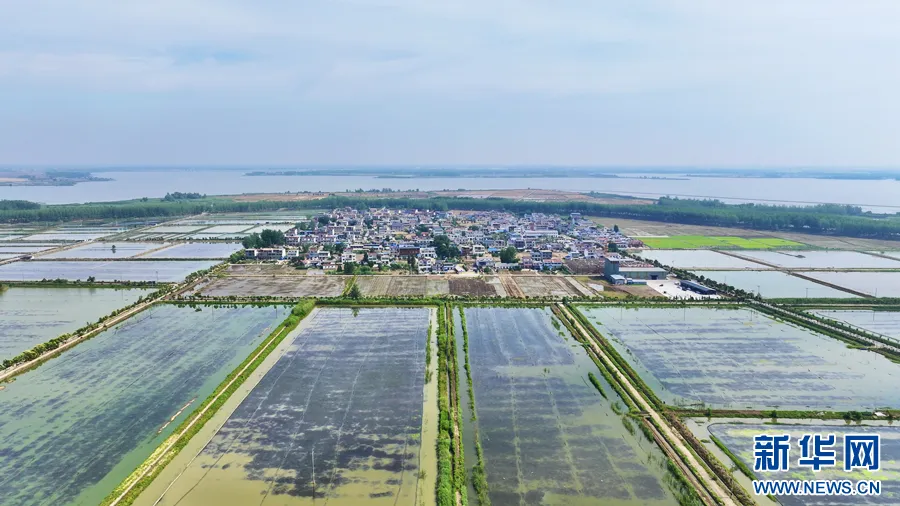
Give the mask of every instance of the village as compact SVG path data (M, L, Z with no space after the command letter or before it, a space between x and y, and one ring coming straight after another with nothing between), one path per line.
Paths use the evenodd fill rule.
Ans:
M503 211L436 211L412 209L381 209L365 210L343 208L316 215L285 232L282 245L245 249L244 256L248 260L286 262L301 268L348 273L407 272L421 274L450 274L475 271L485 273L522 270L604 275L615 284L665 278L666 270L620 255L620 251L643 246L642 242L620 233L617 227L604 227L576 212L565 216L531 213L519 216Z

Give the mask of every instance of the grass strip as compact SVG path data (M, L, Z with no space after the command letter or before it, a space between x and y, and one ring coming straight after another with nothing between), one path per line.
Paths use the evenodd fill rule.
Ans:
M739 470L746 476L752 480L756 480L757 479L752 470L740 459L722 442L714 435L710 434L710 438L720 450L728 456Z
M595 375L591 372L589 372L588 375L590 381L593 385L605 400L607 396L599 381Z
M126 506L131 505L162 471L217 412L221 407L284 339L315 307L315 300L307 300L297 304L288 316L251 355L226 377L219 386L196 410L200 415L186 418L167 440L131 474L102 501L101 506L105 506L113 504Z
M459 306L459 311L463 336L463 345L465 360L465 367L467 379L469 400L472 413L473 426L475 446L477 461L473 467L471 479L479 501L479 506L490 506L489 487L486 474L483 456L483 451L480 440L480 436L477 425L477 416L469 356L468 346L469 342L467 328L466 319L463 307Z

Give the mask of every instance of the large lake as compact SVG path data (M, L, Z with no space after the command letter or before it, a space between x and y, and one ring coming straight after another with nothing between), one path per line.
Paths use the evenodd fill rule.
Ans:
M83 183L74 186L48 187L20 187L0 186L0 199L22 199L51 204L115 201L147 197L161 197L170 192L197 192L212 195L268 192L335 191L390 188L399 190L514 189L524 188L603 192L645 197L674 196L696 198L716 198L728 202L763 202L789 204L835 203L859 205L871 210L892 213L900 210L896 195L900 195L900 180L843 180L788 178L769 179L763 178L698 177L683 179L641 179L636 176L619 178L437 178L382 179L371 176L245 176L246 170L220 170L100 172L98 176L113 178L115 181Z

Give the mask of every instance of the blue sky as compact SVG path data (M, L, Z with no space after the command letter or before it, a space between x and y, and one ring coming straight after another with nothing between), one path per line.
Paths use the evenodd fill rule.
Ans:
M451 2L426 0L154 0L32 0L0 4L0 164L134 165L487 164L773 166L900 166L900 0L765 0L758 2L724 2L720 0L456 0Z

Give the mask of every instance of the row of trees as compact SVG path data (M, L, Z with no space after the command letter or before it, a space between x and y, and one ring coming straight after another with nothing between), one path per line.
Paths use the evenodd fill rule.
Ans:
M278 230L269 229L265 229L260 233L253 233L243 239L242 244L245 249L256 248L267 248L286 244L286 238L284 233Z
M117 203L39 206L0 202L0 222L65 221L81 219L144 218L186 215L212 211L221 212L248 212L287 209L333 208L346 206L362 209L374 207L430 209L440 211L452 209L467 210L498 210L520 213L538 212L564 214L578 212L587 215L688 224L770 230L778 230L884 239L900 239L900 217L862 212L858 207L829 205L802 207L775 206L754 204L729 205L715 200L703 201L662 198L655 204L606 204L587 201L538 202L491 198L481 199L443 197L426 199L328 196L322 199L302 201L239 202L223 198L166 201L160 200L140 200Z

